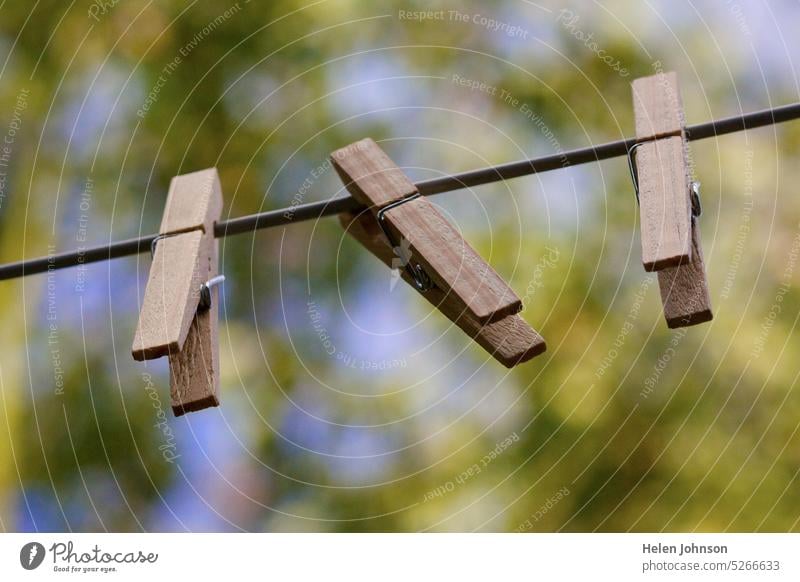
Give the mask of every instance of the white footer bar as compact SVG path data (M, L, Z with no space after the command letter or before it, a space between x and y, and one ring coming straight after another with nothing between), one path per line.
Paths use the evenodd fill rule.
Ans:
M265 580L387 581L418 582L437 579L462 581L477 580L635 580L800 580L800 534L34 534L0 534L0 580L78 579L141 580L149 575L160 581L169 575L188 582L194 575L199 580L232 580L230 576L257 574Z

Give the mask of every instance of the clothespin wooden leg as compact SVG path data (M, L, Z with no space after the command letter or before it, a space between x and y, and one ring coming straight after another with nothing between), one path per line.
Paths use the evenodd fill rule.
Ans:
M506 366L512 366L545 351L545 344L540 336L516 315L521 309L521 301L492 268L479 256L430 202L421 196L412 182L371 139L365 139L334 152L330 159L352 196L370 209L370 213L358 217L344 216L343 223L350 233L375 255L390 266L399 258L404 264L403 277L463 330Z
M182 350L169 355L171 398L172 409L175 416L219 405L219 361L218 328L219 291L215 286L209 289L211 305L207 308L198 309L194 317ZM217 275L218 255L218 242L212 237L205 237L204 244L211 247L204 254L207 258L205 269L197 269L205 273L200 280L208 281Z
M713 318L700 239L699 226L696 219L692 219L692 259L685 264L675 267L666 268L658 272L658 279L666 321L669 328L676 328L690 326L709 321Z
M421 295L426 299L503 365L509 368L529 360L545 351L546 345L545 340L516 313L484 325L468 314L454 309L453 304L447 301L445 294L439 288L433 288ZM344 213L339 216L340 223L347 233L355 239L371 253L391 269L396 257L371 214L364 213L357 216L349 213ZM409 272L401 271L402 278L414 288L415 284Z
M222 204L221 188L216 168L173 177L158 238L155 243L153 260L133 344L133 357L138 360L169 356L170 365L172 409L175 415L218 405L219 366L218 361L218 291L212 287L207 292L209 306L201 302L202 286L216 275L218 267L218 244L214 237L214 224L221 214Z
M676 73L660 73L633 81L633 92L637 142L629 155L635 155L635 184L640 212L643 263L646 271L657 271L666 320L670 328L693 325L711 320L712 313L698 225L699 199L695 200L691 178L683 109Z

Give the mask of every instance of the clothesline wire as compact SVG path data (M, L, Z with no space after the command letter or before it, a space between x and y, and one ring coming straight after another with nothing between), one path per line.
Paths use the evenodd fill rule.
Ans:
M422 181L415 183L421 194L426 196L463 189L571 166L625 156L633 145L641 141L636 138L628 138L593 146L571 150L536 158L518 161ZM157 234L152 234L99 246L0 265L0 280L6 280L64 268L148 252ZM360 209L359 205L352 197L346 196L323 201L297 205L287 208L272 210L218 222L215 226L215 237L219 238L269 228L283 226ZM685 132L689 142L775 124L800 118L800 102L685 127Z

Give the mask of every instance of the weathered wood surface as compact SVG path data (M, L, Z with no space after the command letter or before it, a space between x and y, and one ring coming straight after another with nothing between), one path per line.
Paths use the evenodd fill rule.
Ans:
M482 259L434 205L421 197L389 210L384 216L396 240L408 246L412 259L421 265L438 289L446 292L445 301L450 309L468 312L471 317L484 324L520 311L522 307L521 300L489 264ZM370 139L365 139L334 152L331 157L333 164L351 195L376 215L378 210L390 203L409 197L417 192L415 186L379 147Z
M681 137L671 137L641 144L636 151L636 161L638 169L642 255L642 261L646 271L655 271L674 266L691 259L691 204L689 196L689 184L688 167L685 160L683 141Z
M219 368L218 347L218 289L212 289L212 304L210 309L198 312L201 285L217 274L218 265L218 244L214 236L214 223L219 219L222 209L221 187L216 169L212 168L172 178L159 234L170 235L157 241L134 339L132 352L135 359L140 360L169 356L172 409L176 416L192 411L218 405Z
M701 243L699 225L693 220L692 240L693 244L692 260L677 267L669 268L658 272L658 279L666 321L670 328L686 327L710 321L713 317Z
M509 368L529 360L545 351L546 344L543 338L517 314L511 314L490 323L482 323L465 311L454 306L440 289L435 288L421 295L426 299L503 365ZM340 216L340 222L347 233L359 242L378 259L391 268L394 255L371 214L364 213L357 216L345 213ZM404 280L413 286L413 280L403 269L400 274Z

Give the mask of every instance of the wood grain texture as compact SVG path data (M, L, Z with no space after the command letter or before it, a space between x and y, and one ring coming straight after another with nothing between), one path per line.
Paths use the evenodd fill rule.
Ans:
M161 226L160 234L171 235L157 242L133 343L132 356L138 360L162 357L181 350L185 341L199 301L199 287L202 282L200 260L207 260L205 253L209 247L201 247L201 240L205 237L213 237L213 224L220 217L222 206L222 196L217 170L210 169L174 177L171 182L167 203Z
M657 271L665 317L670 328L689 326L712 320L712 312L697 220L692 215L690 192L691 182L687 141L684 130L685 120L677 75L672 71L635 80L632 85L637 139L650 140L637 148L636 157L640 196L640 208L643 264L647 271Z
M636 137L640 140L655 139L670 136L681 136L685 125L682 101L676 72L666 72L634 80L632 84L634 106Z
M159 233L164 234L183 232L200 229L207 233L213 230L213 224L220 217L222 209L222 198L220 181L216 168L211 168L172 178Z
M689 193L690 183L684 148L684 140L680 137L671 137L641 144L636 151L636 158L639 188L639 204L641 229L642 261L646 271L656 271L691 260L691 205Z
M692 220L692 239L693 249L692 260L679 266L659 271L658 278L665 317L669 328L674 328L690 326L709 321L713 318L701 244L700 229L696 220Z
M467 312L475 320L485 323L521 311L521 300L497 273L474 250L433 204L424 198L419 198L387 211L385 218L396 239L408 245L413 260L421 264L439 290L446 291L446 303L453 303L453 309ZM379 207L416 193L415 187L372 140L367 139L337 151L331 157L333 163L352 196L376 214Z
M182 350L169 355L170 372L171 406L175 416L219 405L219 380L220 376L219 361L218 328L219 287L212 287L211 292L211 309L197 312L194 317ZM218 255L218 241L206 235L202 242L204 249L201 281L206 281L217 275Z
M473 317L469 313L453 304L440 289L435 288L422 295L432 304L498 361L509 368L529 360L545 351L546 344L543 338L517 314L511 314L490 323L482 323ZM377 258L391 268L394 254L371 214L365 213L357 216L345 213L339 216L340 222L347 233L352 236ZM413 286L412 278L403 270L400 275L408 283Z
M332 152L331 160L340 178L352 196L362 204L369 206L376 205L380 207L409 196L417 192L416 187L379 146L369 137Z
M162 239L157 244L135 334L132 353L135 360L153 359L175 353L182 349L199 301L199 287L202 282L199 273L199 265L203 233L197 230Z

